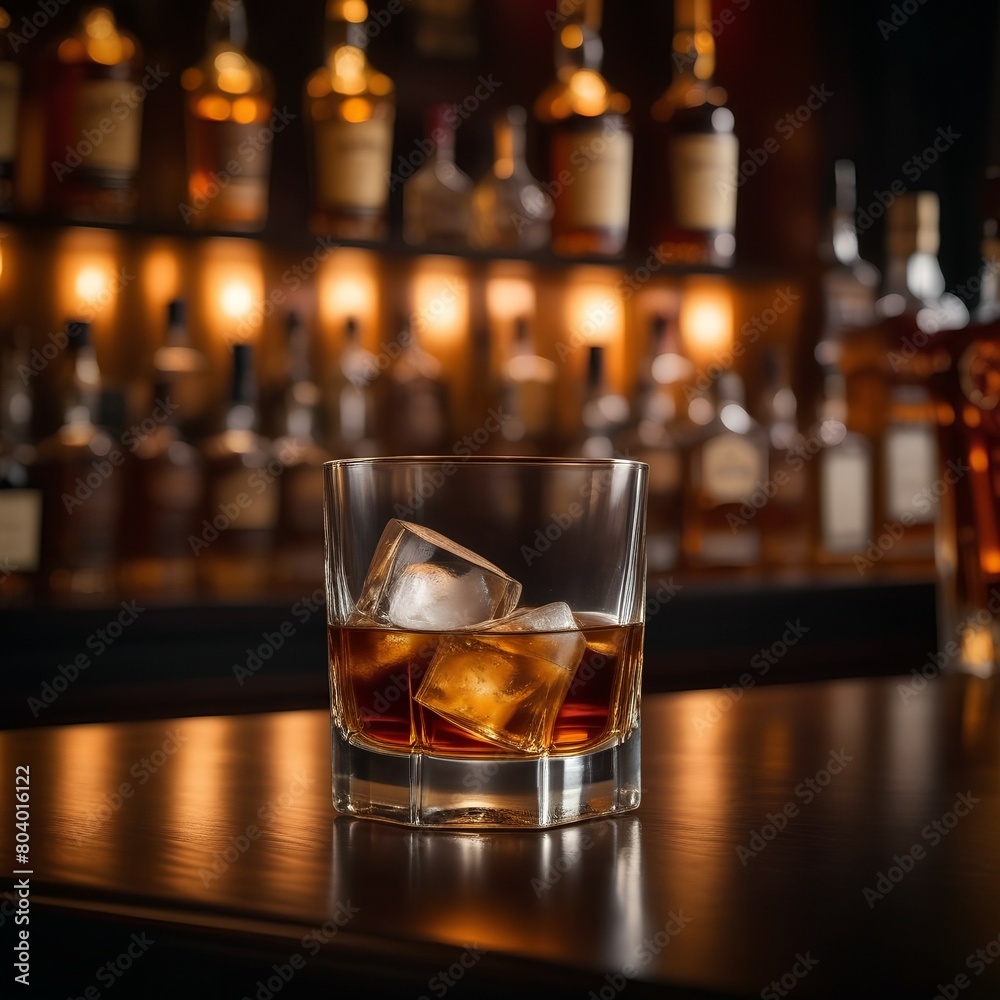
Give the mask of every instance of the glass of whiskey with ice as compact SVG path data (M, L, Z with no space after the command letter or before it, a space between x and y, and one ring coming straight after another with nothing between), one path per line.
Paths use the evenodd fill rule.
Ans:
M644 620L646 465L622 459L420 458L346 459L325 464L326 577L334 806L341 812L422 827L545 827L635 809L640 799L640 687Z

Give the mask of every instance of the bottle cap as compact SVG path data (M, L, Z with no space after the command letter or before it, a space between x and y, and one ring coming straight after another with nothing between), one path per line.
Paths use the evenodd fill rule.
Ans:
M186 305L183 299L176 298L167 303L167 322L169 327L183 327L186 323Z
M66 331L68 339L68 344L71 350L78 350L82 348L90 346L90 333L91 327L89 322L81 320L69 320L66 325Z

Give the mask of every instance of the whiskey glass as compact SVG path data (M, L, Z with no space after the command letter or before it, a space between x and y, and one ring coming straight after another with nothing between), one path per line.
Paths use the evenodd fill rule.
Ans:
M324 465L328 634L334 807L340 812L421 827L546 827L635 809L640 800L640 689L645 601L645 514L647 466L637 462L607 459L405 457L340 460Z

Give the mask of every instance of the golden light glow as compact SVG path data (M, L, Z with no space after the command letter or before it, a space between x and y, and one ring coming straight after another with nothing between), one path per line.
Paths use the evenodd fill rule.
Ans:
M453 348L462 342L466 336L468 323L468 283L465 275L454 268L430 260L425 267L414 276L412 296L413 313L419 318L423 345L433 353L439 350Z
M562 30L560 34L560 44L567 49L572 49L579 48L583 43L583 33L581 27L577 24L568 24Z
M603 112L607 106L608 88L603 78L597 73L591 70L582 69L575 72L568 83L572 105L578 113L588 116L595 116Z
M362 333L376 328L378 299L377 262L369 252L350 249L336 250L322 264L317 277L319 322L321 329L331 332L334 339L333 350L340 350L340 339L346 319L353 316L357 320Z
M234 101L232 107L232 119L238 123L245 124L253 122L257 114L257 103L254 98L242 97Z
M990 574L995 574L1000 573L1000 552L991 549L983 552L981 561L984 572Z
M80 301L89 305L98 301L106 292L109 286L109 279L107 273L98 266L88 266L80 270L76 278L74 285L75 292Z
M368 14L367 4L362 0L345 0L341 8L341 15L344 20L350 23L362 24L367 18Z
M202 245L202 260L196 272L200 280L200 299L206 326L227 345L240 341L250 341L256 337L263 323L266 307L261 248L255 241L219 238L208 241Z
M108 8L98 7L86 13L83 18L87 53L94 61L104 65L113 66L128 60L135 54L135 47L131 40L117 31L113 14Z
M680 331L687 356L695 363L712 358L727 350L733 339L733 325L732 304L728 289L721 283L700 281L687 283L683 291L679 314Z
M969 462L973 470L980 473L985 473L988 469L988 457L986 451L980 443L975 443L970 450Z
M244 319L250 312L253 302L253 296L249 287L245 282L236 280L231 282L222 288L219 299L220 308L227 317L234 320Z
M369 81L369 89L372 94L378 96L383 96L393 91L393 83L389 77L381 73L374 73Z
M987 677L992 670L995 654L995 646L992 634L988 627L972 627L963 632L962 643L962 659L965 666L982 672Z
M567 294L566 319L572 342L590 345L607 345L621 339L624 331L623 310L619 295L614 286L594 283L586 283L571 287Z
M364 98L358 97L346 99L341 108L341 114L345 121L352 122L363 122L369 120L372 115L372 107L371 102Z
M120 295L136 275L136 270L120 267L120 237L118 233L95 229L69 229L62 234L55 257L55 310L59 323L71 318L87 319L101 327L113 325Z
M365 88L365 77L366 59L364 53L359 49L353 46L342 46L333 50L331 67L334 77L334 89L341 93L348 94L361 94Z
M253 74L247 60L241 53L229 49L220 53L215 57L214 66L217 73L217 83L220 89L227 93L236 95L245 94L253 87Z
M179 294L179 277L178 258L175 250L161 246L153 249L146 257L142 265L142 291L150 308L149 314L158 318L168 302Z
M528 279L502 277L488 279L486 291L487 310L491 320L505 322L514 320L520 317L530 317L534 315L536 304L535 286Z
M230 101L218 95L206 95L199 100L196 109L196 113L203 118L214 121L224 121L228 119L230 114Z

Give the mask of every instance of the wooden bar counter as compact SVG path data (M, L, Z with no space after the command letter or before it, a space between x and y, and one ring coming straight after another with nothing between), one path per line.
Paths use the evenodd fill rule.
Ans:
M9 876L1 907L7 983L19 931L30 931L30 997L156 997L449 996L878 997L1000 997L1000 683L954 675L919 683L904 676L648 695L643 702L643 802L634 814L539 832L430 832L335 816L329 797L329 714L319 710L40 727L0 733L4 791L1 842ZM30 769L29 863L15 863L15 770Z

